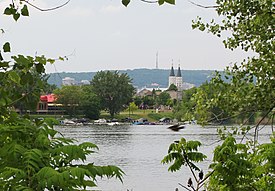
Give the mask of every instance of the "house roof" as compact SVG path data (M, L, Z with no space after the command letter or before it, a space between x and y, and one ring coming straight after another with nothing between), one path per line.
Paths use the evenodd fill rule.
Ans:
M50 103L54 103L52 102L56 101L57 98L56 97L54 94L49 94L47 95L41 95L40 97L40 101Z

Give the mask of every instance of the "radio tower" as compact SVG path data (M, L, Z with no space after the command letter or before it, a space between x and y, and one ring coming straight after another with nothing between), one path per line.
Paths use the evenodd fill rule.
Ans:
M156 54L156 69L160 69L158 67L158 51Z

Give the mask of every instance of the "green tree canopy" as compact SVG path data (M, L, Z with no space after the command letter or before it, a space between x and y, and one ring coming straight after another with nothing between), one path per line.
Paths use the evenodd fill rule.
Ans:
M81 96L80 107L83 113L87 118L94 119L98 119L100 115L100 100L98 96L95 93L92 86L90 85L85 85L83 86L82 87L83 95Z
M223 38L223 34L226 33L225 38L223 42L226 48L232 49L240 48L245 51L251 51L255 53L255 56L246 59L242 62L226 68L225 73L226 82L222 75L217 73L210 83L215 87L222 90L218 93L216 93L213 98L205 101L206 105L218 106L228 113L264 112L268 115L274 115L275 99L275 82L274 78L275 74L275 53L275 45L274 41L275 37L275 32L274 28L275 24L274 4L274 0L252 0L244 1L240 0L234 1L217 1L216 11L222 18L221 22L215 22L214 20L210 23L204 24L199 17L192 27L202 30L206 29L211 33ZM228 33L231 35L227 37Z
M122 74L121 74L117 71L101 71L96 74L92 80L91 84L93 87L94 91L99 98L100 98L101 102L102 109L106 109L110 114L112 117L127 107L129 102L131 101L134 94L134 88L128 75L124 73Z
M169 105L168 102L170 98L171 100L171 98L170 94L164 91L165 92L161 92L157 98L157 104L160 105Z
M57 98L57 103L63 104L63 106L68 114L71 116L77 116L75 115L79 114L80 104L82 100L83 92L81 86L63 86L59 89L56 89L54 92Z
M175 84L171 84L168 89L168 91L172 91L170 90L174 91L177 91L178 89L176 85Z

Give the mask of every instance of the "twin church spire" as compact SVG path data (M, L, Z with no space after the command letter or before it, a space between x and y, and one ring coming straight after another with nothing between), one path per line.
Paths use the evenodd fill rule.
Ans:
M170 72L169 79L169 84L168 88L169 88L171 84L177 85L176 86L180 92L181 89L182 91L182 77L181 73L180 64L177 71L177 75L175 76L174 68L173 66L173 62L172 65Z
M173 59L172 61L172 66L170 71L170 75L168 76L175 76L173 65ZM179 64L177 73L176 77L182 77L181 73L180 64Z

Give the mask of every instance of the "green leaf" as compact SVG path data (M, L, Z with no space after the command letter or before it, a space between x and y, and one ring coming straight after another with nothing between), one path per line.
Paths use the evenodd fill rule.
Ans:
M4 14L7 15L11 15L12 13L12 9L8 7L4 10Z
M122 3L126 8L130 2L130 0L122 0Z
M44 68L43 64L39 63L35 65L36 69L37 72L41 74L43 71L44 73Z
M1 68L8 67L9 66L9 62L0 62L0 66Z
M60 56L59 59L59 60L64 61L64 58Z
M13 16L14 20L17 21L19 19L20 15L19 13L14 13Z
M28 71L26 74L21 77L21 83L24 84L33 84L33 80L34 82L33 77Z
M158 0L158 4L160 5L164 4L165 0Z
M47 63L48 61L51 65L52 64L56 61L53 59L47 59Z
M21 14L24 16L29 16L29 12L27 7L25 4L21 10Z
M175 0L163 0L167 3L175 5L173 4L175 4Z
M10 49L10 44L11 43L7 42L3 45L3 48L4 52L10 52L11 48Z
M10 79L14 82L18 84L20 83L20 77L17 73L16 71L10 71L8 74Z

